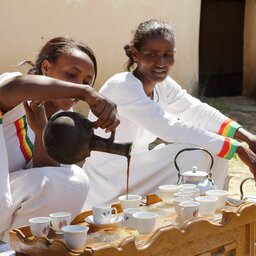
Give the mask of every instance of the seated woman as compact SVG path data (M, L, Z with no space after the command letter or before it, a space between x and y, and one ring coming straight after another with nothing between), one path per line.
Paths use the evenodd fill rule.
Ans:
M256 137L242 128L239 124L227 117L208 105L191 96L174 81L169 75L170 71L174 64L175 46L175 38L173 29L169 24L156 20L150 20L140 24L136 30L130 45L125 46L126 55L129 59L127 68L128 72L116 74L107 81L99 91L116 103L120 117L120 125L116 131L116 141L121 142L133 141L131 157L129 188L129 193L144 195L157 192L159 184L175 184L179 178L174 165L174 158L181 149L201 146L209 151L214 157L213 178L218 188L223 188L228 168L226 159L230 159L237 153L243 162L248 165L254 175L256 170ZM92 204L115 201L120 194L124 194L126 190L126 174L127 162L125 158L115 155L92 152L91 157L87 158L83 167L90 180L90 190L84 208L90 208ZM194 151L186 153L178 159L181 171L191 171L193 165L198 165L201 170L208 171L210 164L209 156L203 151ZM159 145L151 151L148 147L157 137L167 142L167 145ZM245 141L249 146L242 144L236 140ZM96 134L102 135L100 129ZM92 112L88 117L93 119Z
M116 105L99 94L92 88L97 74L97 63L93 52L89 47L70 38L58 37L47 42L41 50L35 62L34 68L30 69L28 76L17 72L0 75L0 157L1 161L0 172L0 239L8 240L8 229L28 224L28 219L37 216L48 216L50 212L69 211L74 218L81 210L89 188L88 177L81 168L75 165L61 166L49 157L43 146L42 133L48 119L58 111L69 110L79 99L88 103L91 110L98 118L94 125L109 131L114 130L119 123L119 119L116 110Z

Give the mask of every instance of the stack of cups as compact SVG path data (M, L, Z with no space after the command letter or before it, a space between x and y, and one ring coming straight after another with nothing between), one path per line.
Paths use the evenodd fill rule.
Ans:
M199 207L199 203L194 201L194 198L199 194L199 190L196 186L195 184L181 184L180 187L179 191L174 194L173 204L177 215L177 218L182 218L180 219L185 220L198 216Z
M214 216L215 212L223 208L225 204L228 193L227 191L218 189L214 190L210 190L206 192L206 195L202 196L200 194L200 189L194 184L189 184L185 184L175 185L165 185L159 186L160 194L163 203L167 205L172 204L174 206L177 216L185 220L198 216L210 217Z
M189 195L189 197L195 198L195 197L200 195L200 189L198 188L197 187L195 184L181 184L180 187L179 193L181 193ZM177 195L178 194L174 195L177 196Z

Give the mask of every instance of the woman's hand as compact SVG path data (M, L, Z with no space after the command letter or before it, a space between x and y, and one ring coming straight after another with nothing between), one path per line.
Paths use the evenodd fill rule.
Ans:
M256 154L256 136L252 134L250 137L250 139L248 141L249 148Z
M47 123L47 119L46 115L45 108L41 101L34 100L29 104L26 102L23 103L26 112L28 123L30 127L33 131L35 134L35 139L34 146L33 157L32 164L33 162L33 167L54 166L59 166L59 164L49 156L44 147L42 138L43 130Z
M94 127L96 128L101 127L99 128L105 129L106 132L113 131L118 126L120 122L117 110L116 104L101 95L94 90L92 89L89 94L87 94L85 101L87 102L90 108L94 115L95 115L99 118L94 123Z
M234 138L241 141L246 142L249 146L249 147L256 155L256 136L253 134L249 132L243 128L242 127L238 129L235 133Z
M249 168L251 172L254 176L255 182L256 180L256 154L249 148L242 144L237 147L237 153L239 157Z
M27 102L24 102L23 104L26 112L28 123L30 127L37 136L37 133L40 137L41 136L44 128L47 123L47 119L45 110L43 102L34 100L35 101L31 101L29 105Z

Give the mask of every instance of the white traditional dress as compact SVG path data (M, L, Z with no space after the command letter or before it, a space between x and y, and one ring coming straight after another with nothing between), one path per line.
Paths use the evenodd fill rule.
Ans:
M223 188L228 168L226 159L231 159L236 151L237 142L231 139L239 125L215 109L193 97L180 87L172 78L168 77L162 82L157 84L154 90L154 99L152 100L145 94L142 83L130 72L124 72L115 75L106 82L100 90L103 95L116 103L121 123L116 129L115 142L133 142L130 171L129 188L129 193L144 195L158 192L158 186L164 184L175 184L178 179L177 171L174 165L174 158L179 151L185 148L196 147L200 146L209 151L214 156L213 177L217 187ZM116 201L118 196L126 192L126 176L127 162L125 157L108 153L92 152L90 157L86 159L83 168L89 177L90 188L84 209L89 209L93 204ZM209 156L203 151L185 152L177 158L177 163L182 171L191 171L193 165L198 165L200 170L208 171L211 162ZM167 141L168 145L161 144L152 150L147 146L157 138ZM94 132L103 137L107 136L100 128ZM94 116L90 113L88 118L94 120Z
M71 212L73 218L80 212L87 194L89 187L88 177L81 168L75 165L56 167L51 167L29 168L33 153L34 134L28 125L23 104L20 104L7 113L3 114L0 108L0 208L0 239L4 236L4 240L8 240L8 230L19 226L28 225L28 219L32 217L41 216L48 216L50 212L67 211ZM0 76L0 84L7 79L20 75L20 73L6 73Z

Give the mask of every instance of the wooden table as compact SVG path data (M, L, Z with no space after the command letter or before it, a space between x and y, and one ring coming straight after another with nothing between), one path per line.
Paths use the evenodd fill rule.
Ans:
M28 226L15 229L10 232L10 241L12 247L20 256L22 252L26 255L47 256L107 256L126 256L130 255L143 256L203 256L222 255L229 256L233 255L244 256L256 256L254 242L255 244L256 205L252 203L244 203L237 207L233 206L226 206L221 213L216 213L213 217L208 219L199 217L183 222L176 217L173 207L164 205L156 195L148 195L146 206L142 206L143 210L157 212L159 215L155 229L151 234L145 235L141 235L135 230L130 230L123 227L102 228L100 229L91 226L86 243L82 251L69 250L62 237L57 237L52 231L48 238L41 238L35 239L31 234ZM84 218L90 215L91 211L79 214L72 224L89 225L84 222ZM115 204L116 207L120 210L120 204Z

